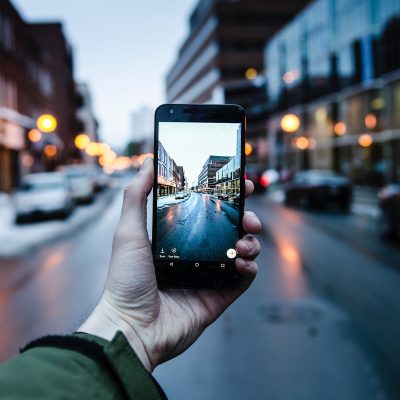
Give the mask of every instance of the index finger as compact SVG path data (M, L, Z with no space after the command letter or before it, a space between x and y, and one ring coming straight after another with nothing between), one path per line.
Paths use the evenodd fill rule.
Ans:
M246 198L252 194L254 190L254 185L252 181L247 179L245 181L245 196Z

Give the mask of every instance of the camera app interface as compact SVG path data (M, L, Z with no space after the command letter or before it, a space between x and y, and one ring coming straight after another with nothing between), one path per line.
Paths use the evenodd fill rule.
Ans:
M239 237L240 167L241 142L240 137L241 123L197 123L159 122L157 197L157 234L156 255L158 259L172 262L176 260L191 261L200 266L201 261L217 261L222 263L236 258L235 245Z

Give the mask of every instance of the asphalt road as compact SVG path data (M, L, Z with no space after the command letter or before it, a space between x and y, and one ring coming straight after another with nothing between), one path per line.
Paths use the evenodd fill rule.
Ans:
M258 260L260 271L255 283L243 297L222 315L187 352L157 368L155 375L171 399L308 399L340 400L399 399L400 320L400 251L394 246L379 242L374 231L374 224L369 220L332 213L305 213L272 203L260 196L247 201L247 207L260 215L264 229L260 237L262 252ZM120 213L120 199L116 198L107 211L72 238L61 240L22 258L0 261L0 360L7 360L28 340L46 333L67 332L75 329L90 311L101 293L110 256L112 235Z
M228 201L220 200L206 194L191 193L189 197L178 203L164 206L158 210L157 233L158 251L177 256L183 255L188 260L227 260L226 250L234 248L238 237L238 226L239 210ZM171 249L176 249L176 253L171 253Z

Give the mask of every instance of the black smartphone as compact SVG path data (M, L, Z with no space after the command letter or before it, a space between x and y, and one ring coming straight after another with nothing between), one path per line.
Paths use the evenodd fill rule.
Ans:
M242 277L236 270L235 263L237 256L235 247L237 242L243 235L242 221L244 209L245 125L245 113L242 107L235 105L207 105L165 104L158 107L155 113L154 161L153 214L152 247L158 286L162 288L195 288L226 289L235 288L241 283Z

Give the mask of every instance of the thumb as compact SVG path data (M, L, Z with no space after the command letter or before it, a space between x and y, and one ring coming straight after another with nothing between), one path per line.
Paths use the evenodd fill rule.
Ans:
M147 216L147 197L152 189L154 177L153 164L153 160L148 156L144 161L139 171L130 183L126 187L124 191L124 196L121 216L118 230L136 239L148 239L146 218Z

